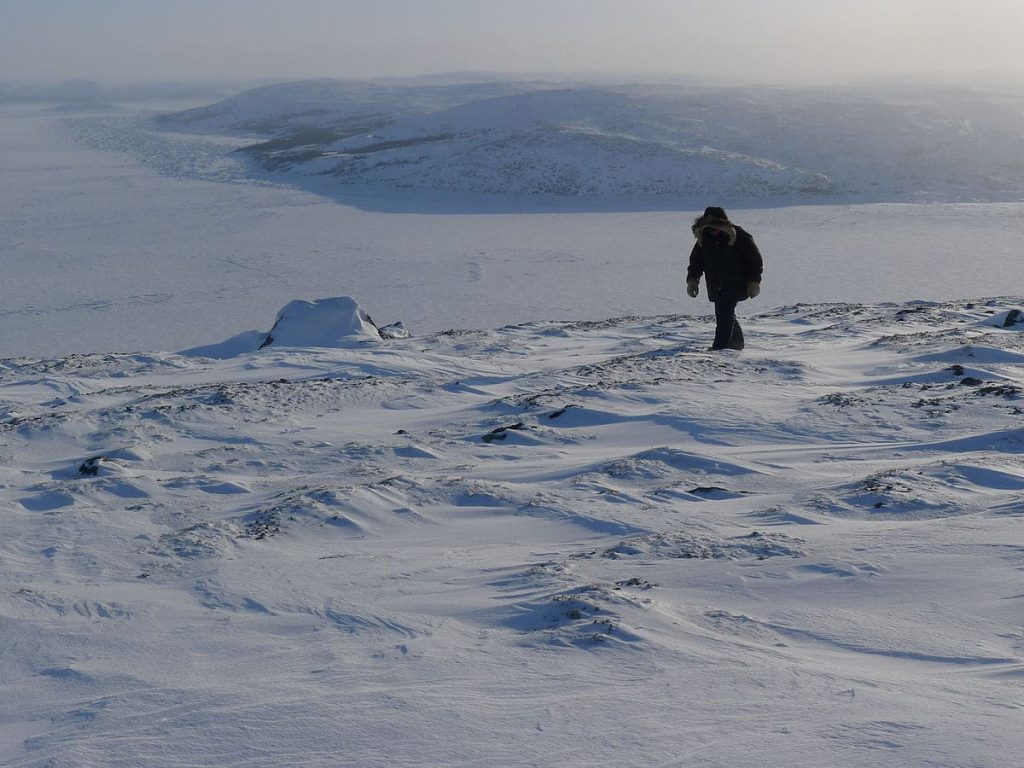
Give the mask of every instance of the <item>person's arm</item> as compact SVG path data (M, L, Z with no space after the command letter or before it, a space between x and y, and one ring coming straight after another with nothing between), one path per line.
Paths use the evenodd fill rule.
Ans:
M686 294L692 298L696 298L699 293L699 283L700 277L704 270L703 256L703 252L698 241L694 246L691 252L687 270L686 285Z
M755 282L759 284L762 280L763 266L763 259L755 242L751 236L748 242L750 246L746 249L745 258L745 262L747 282Z
M760 288L763 270L763 260L756 244L752 237L748 238L749 246L745 251L745 266L747 277L746 283L747 293L747 297L752 299L757 297L760 293Z
M686 278L687 282L695 281L699 281L704 271L703 252L698 241L694 245L689 258L687 273Z

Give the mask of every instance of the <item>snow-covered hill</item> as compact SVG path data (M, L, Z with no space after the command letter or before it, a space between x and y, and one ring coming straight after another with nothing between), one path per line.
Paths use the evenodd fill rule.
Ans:
M483 98L491 98L528 89L553 86L515 81L460 82L444 83L390 81L372 82L322 79L268 85L250 89L213 104L158 116L157 123L167 128L180 131L281 136L315 127L340 132L368 123L387 124L408 115L427 114Z
M371 187L609 198L819 196L846 194L923 199L1022 199L1024 189L1024 94L1013 88L907 87L785 90L764 88L706 89L675 85L620 85L509 82L435 86L316 81L263 87L211 106L163 118L164 127L264 135L270 139L243 150L254 161L254 174L284 178L323 191Z
M0 762L14 766L181 766L644 765L745 766L1010 765L1024 749L1022 732L1024 500L1024 298L897 305L820 304L785 307L746 320L747 352L707 353L711 319L674 316L531 324L330 347L277 345L218 359L167 353L103 354L0 361L0 621L5 695L0 700ZM319 306L339 323L338 302L311 305L289 329L289 344L310 343Z

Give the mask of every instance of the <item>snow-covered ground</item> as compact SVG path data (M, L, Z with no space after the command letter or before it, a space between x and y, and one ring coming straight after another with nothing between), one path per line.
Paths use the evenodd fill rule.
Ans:
M222 360L160 352L7 360L0 370L0 620L4 642L0 762L13 766L527 766L658 765L691 766L1007 766L1023 751L1024 396L1024 324L1002 327L1024 297L975 303L875 305L809 304L748 317L746 353L707 353L710 319L671 316L530 324L325 348L275 347Z
M379 197L357 206L252 179L226 153L238 139L153 133L134 112L83 115L7 107L0 113L0 207L8 213L0 239L0 649L0 764L15 766L699 766L1010 766L1024 750L1024 577L1024 323L1024 278L1018 264L1024 209L1020 204L793 204L713 200L648 211L502 197L496 201ZM767 262L763 297L741 306L748 350L710 354L710 304L682 298L689 219L708 202L721 203L756 236ZM381 340L350 301L288 302L353 295L379 325L404 320L413 337Z
M0 114L5 139L0 154L0 208L8 212L0 238L6 278L0 282L0 356L183 348L220 340L241 329L263 326L276 309L295 299L353 294L379 322L404 321L414 334L454 328L486 328L535 319L597 319L616 315L706 312L707 302L685 300L683 282L692 218L711 202L722 204L755 235L766 260L764 292L752 305L760 309L803 301L888 301L1024 294L1024 270L1014 269L1024 237L1024 206L1017 204L789 204L724 200L671 201L666 210L627 210L620 206L505 197L451 200L402 194L367 199L358 208L299 190L253 183L225 151L235 145L222 138L155 134L134 113L73 116L32 109L6 107ZM72 135L108 150L84 149Z

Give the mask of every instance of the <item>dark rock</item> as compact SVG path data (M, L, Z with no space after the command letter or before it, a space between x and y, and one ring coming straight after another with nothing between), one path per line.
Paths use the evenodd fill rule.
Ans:
M508 430L522 430L527 428L523 422L518 422L511 425L496 428L482 437L482 441L489 443L506 439Z
M979 388L978 393L982 395L994 395L1009 398L1016 398L1021 396L1022 392L1021 388L1017 386L1009 384L996 384L985 386Z
M847 407L861 404L865 401L854 395L836 392L820 397L819 402L839 407Z
M409 338L411 334L402 322L397 322L383 326L379 326L377 330L382 338L387 339L404 339Z
M565 413L568 409L576 406L572 404L569 404L554 412L548 415L548 419L554 419L559 417Z
M258 511L247 516L241 536L259 541L271 536L281 535L281 520L277 510Z
M87 459L79 466L78 470L80 475L86 477L92 477L98 475L101 462L104 461L104 457L100 456L96 456Z
M895 313L895 317L897 321L903 321L907 315L915 313L919 313L924 311L924 307L913 307L909 308L906 308L899 310Z

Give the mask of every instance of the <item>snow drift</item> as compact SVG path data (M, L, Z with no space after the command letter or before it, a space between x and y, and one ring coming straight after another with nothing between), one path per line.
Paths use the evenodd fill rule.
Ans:
M407 334L401 324L387 326L383 335L363 308L353 298L345 296L314 300L294 300L280 310L269 332L245 331L219 343L196 347L182 351L182 355L224 359L270 347L341 347L380 341L385 337L396 338Z

